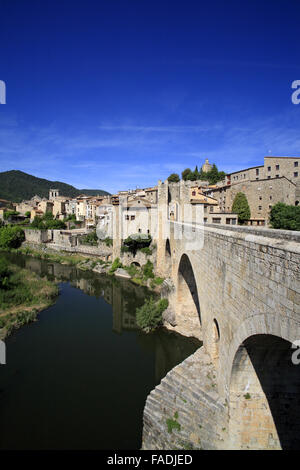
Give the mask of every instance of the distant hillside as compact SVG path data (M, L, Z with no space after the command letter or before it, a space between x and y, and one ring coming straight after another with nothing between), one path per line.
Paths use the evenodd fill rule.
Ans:
M105 191L96 189L96 190L77 189L71 185L61 182L55 181L51 181L33 176L18 170L10 170L12 171L0 172L0 198L9 200L15 202L19 202L25 199L29 199L37 194L41 197L49 197L49 188L60 189L60 195L74 197L81 194L94 195L109 195L109 193Z

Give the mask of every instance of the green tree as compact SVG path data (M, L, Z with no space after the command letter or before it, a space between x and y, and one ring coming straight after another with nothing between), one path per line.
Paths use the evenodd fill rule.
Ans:
M238 214L238 220L239 224L244 224L246 220L250 219L251 215L250 208L245 194L241 192L240 192L236 194L232 207L232 212Z
M11 216L15 215L19 215L19 212L14 210L9 210L11 211L5 211L4 214L4 219L6 220Z
M41 230L44 229L64 229L66 228L66 224L61 220L54 219L52 213L47 212L41 217L35 216L33 222L31 223L31 227L36 228Z
M188 178L189 176L192 172L190 168L186 168L182 173L182 178L185 182L186 181L190 178Z
M173 173L168 177L168 181L171 183L174 182L176 183L180 181L180 178L178 174L174 173Z
M146 332L152 331L156 328L162 324L162 313L168 306L168 299L160 299L157 303L151 298L146 300L144 305L136 310L136 317L137 325Z
M216 184L216 182L220 180L218 169L216 165L214 163L212 167L212 168L207 174L208 179L211 185L212 184Z
M285 203L277 202L272 208L270 214L269 220L271 227L276 229L291 230L300 230L300 206L296 206L284 204Z
M199 177L198 167L196 166L194 171L190 173L189 177L187 178L192 181L195 181L200 178Z
M9 225L2 227L0 230L0 248L18 248L24 240L25 238L24 232L20 227L16 226L10 226Z
M31 212L30 211L26 211L25 214L25 216L29 218L31 216Z

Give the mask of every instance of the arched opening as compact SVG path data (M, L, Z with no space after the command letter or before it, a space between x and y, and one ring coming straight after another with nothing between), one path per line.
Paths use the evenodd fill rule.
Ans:
M276 336L262 334L249 337L237 350L232 367L230 389L229 412L229 424L230 448L239 449L298 449L300 445L300 367L292 363L292 354L291 343Z
M166 277L170 277L171 275L171 250L170 243L169 239L166 240L165 251L165 273Z
M178 308L178 313L184 317L188 321L192 324L195 329L199 330L200 324L201 324L200 307L197 288L196 282L192 266L188 257L185 253L181 258L179 265L178 272L178 294L177 298Z
M295 202L295 206L298 206L299 204L299 200L296 200Z
M217 361L219 357L219 348L220 336L220 332L219 325L216 319L213 320L212 343L211 354L213 361Z
M131 266L141 267L139 262L133 262L132 261Z

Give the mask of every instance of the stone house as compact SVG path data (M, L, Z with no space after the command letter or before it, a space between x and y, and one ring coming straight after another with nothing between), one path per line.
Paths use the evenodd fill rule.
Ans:
M219 204L217 199L204 194L201 187L195 186L190 187L190 200L191 204L203 204L203 212L204 216L203 221L205 223L216 223L230 225L237 225L238 221L238 215L233 213L230 211L226 211L225 208L221 208Z
M216 185L203 188L204 193L217 200L222 211L230 211L235 197L238 192L243 192L246 196L250 207L251 217L249 221L249 225L268 225L269 215L273 205L278 202L282 202L291 205L298 205L300 198L300 180L298 168L300 164L300 157L275 157L267 156L264 160L264 165L249 168L226 175L225 179Z

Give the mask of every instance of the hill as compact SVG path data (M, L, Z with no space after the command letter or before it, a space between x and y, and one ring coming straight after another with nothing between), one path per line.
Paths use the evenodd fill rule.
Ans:
M36 177L18 170L10 170L12 171L0 172L0 198L6 199L15 202L19 202L25 199L29 199L34 196L37 195L48 198L50 188L59 189L61 195L71 197L75 197L81 194L94 195L109 195L109 193L103 190L94 190L78 189L71 185L62 182L49 180Z

